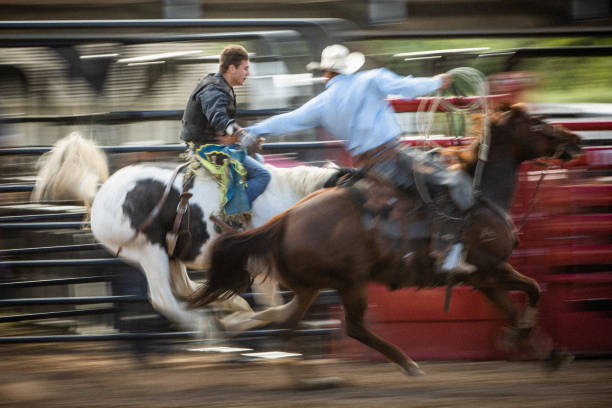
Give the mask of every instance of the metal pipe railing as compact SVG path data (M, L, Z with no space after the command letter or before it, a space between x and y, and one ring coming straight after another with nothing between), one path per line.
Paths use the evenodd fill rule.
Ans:
M37 223L0 223L0 230L31 229L66 229L75 228L80 229L85 228L90 226L90 222L41 222Z
M96 124L112 125L145 121L181 120L183 114L183 110L157 110L153 111L122 111L67 115L15 116L8 116L3 118L3 122L7 124L26 123L37 123L46 122L66 124L85 124L89 125ZM289 111L289 109L238 109L236 115L240 118L244 118L266 116L271 116Z
M94 341L138 340L163 340L187 338L196 339L200 333L194 332L163 332L161 333L122 333L87 335L62 335L40 336L22 336L0 337L0 344L23 343L65 342ZM263 336L278 336L288 333L287 329L273 329L269 330L255 330L243 332L234 335L235 338L262 337ZM329 328L327 329L304 329L295 331L296 335L325 335L341 330L337 328ZM210 340L196 340L206 342Z
M113 276L107 275L100 275L96 276L79 277L69 278L51 279L30 281L8 282L4 282L0 283L0 289L31 287L50 286L56 285L71 284L76 284L98 282L111 280Z
M103 249L105 247L101 244L95 243L91 243L89 244L63 245L57 246L44 247L24 248L6 249L0 250L0 256L10 256L32 254L41 253L74 251L91 250Z
M0 323L47 319L52 318L61 318L79 316L101 314L108 314L117 312L117 308L113 307L108 307L106 308L84 309L61 311L38 313L26 314L7 316L0 316Z
M311 149L341 148L345 146L341 140L331 140L328 141L292 142L264 143L262 148L267 151ZM186 150L185 144L166 144L168 145L122 146L98 146L106 153L123 153L146 152L181 152ZM51 150L51 147L16 147L14 148L6 148L0 149L0 156L5 155L15 155L19 154L28 155L41 155Z
M110 303L124 303L145 302L149 301L147 296L133 295L119 295L117 296L104 296L82 297L62 297L40 298L3 299L0 299L0 307L9 307L29 305L50 305L87 304Z
M17 222L27 222L51 219L57 220L58 219L83 219L87 214L84 212L68 212L66 213L61 213L39 214L22 215L12 216L0 216L0 223Z
M8 268L29 267L48 267L71 266L80 266L103 265L115 265L125 263L121 258L94 258L92 259L60 259L38 260L28 260L6 261L0 261L0 267Z

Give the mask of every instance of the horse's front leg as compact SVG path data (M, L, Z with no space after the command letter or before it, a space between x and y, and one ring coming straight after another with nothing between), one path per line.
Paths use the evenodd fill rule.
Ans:
M499 306L502 311L505 311L510 318L514 328L519 332L521 339L527 337L533 330L537 323L538 304L540 297L540 289L538 283L533 279L521 274L517 271L507 262L503 262L491 271L491 276L500 276L500 286L496 289L502 289L502 294L493 292L493 296L489 297L493 302ZM513 306L507 295L507 291L513 290L525 292L528 298L528 302L522 312L516 312L512 313L506 310Z
M510 298L505 290L498 288L494 288L488 287L484 288L480 287L479 289L504 316L508 319L509 327L504 328L503 332L499 338L496 345L506 353L517 352L522 339L528 334L526 328L519 329L518 321L519 311Z
M366 326L365 321L365 317L368 304L367 295L367 287L363 286L340 291L339 293L342 299L345 311L346 329L347 335L378 351L386 357L392 362L396 363L405 374L410 375L423 375L424 373L414 361L407 356L396 346L380 338L371 332Z
M554 348L552 339L539 329L537 339L534 335L537 324L538 304L540 296L540 288L535 280L520 273L505 261L489 272L489 277L495 277L494 281L485 287L479 287L475 285L498 309L508 317L511 325L510 329L505 332L500 345L507 351L520 349L522 344L528 339L527 350L533 352L541 359L547 360L551 366L556 368L567 361L571 360L571 356L567 353ZM513 290L522 291L528 296L528 303L520 313L508 295L508 291Z

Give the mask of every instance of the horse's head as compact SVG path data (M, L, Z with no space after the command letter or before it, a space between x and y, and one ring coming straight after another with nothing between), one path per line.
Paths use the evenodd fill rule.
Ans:
M538 117L528 113L524 105L520 104L510 106L501 116L498 125L505 126L509 128L513 137L515 145L519 147L522 151L523 159L530 159L538 157L549 157L566 161L572 159L582 151L579 145L581 139L578 135L563 127L550 124Z

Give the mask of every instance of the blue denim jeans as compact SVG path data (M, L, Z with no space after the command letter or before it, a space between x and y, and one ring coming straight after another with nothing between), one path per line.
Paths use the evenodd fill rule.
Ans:
M246 192L250 203L252 204L255 199L265 190L271 178L271 176L267 169L265 169L261 163L247 155L243 162L243 164L247 172L247 185Z

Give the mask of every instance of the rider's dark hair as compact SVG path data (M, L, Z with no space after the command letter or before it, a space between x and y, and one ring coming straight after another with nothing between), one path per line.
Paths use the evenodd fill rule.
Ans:
M248 60L249 58L247 50L243 47L239 45L227 45L223 50L220 56L219 67L219 71L221 74L225 73L228 69L231 64L237 67L245 60Z

